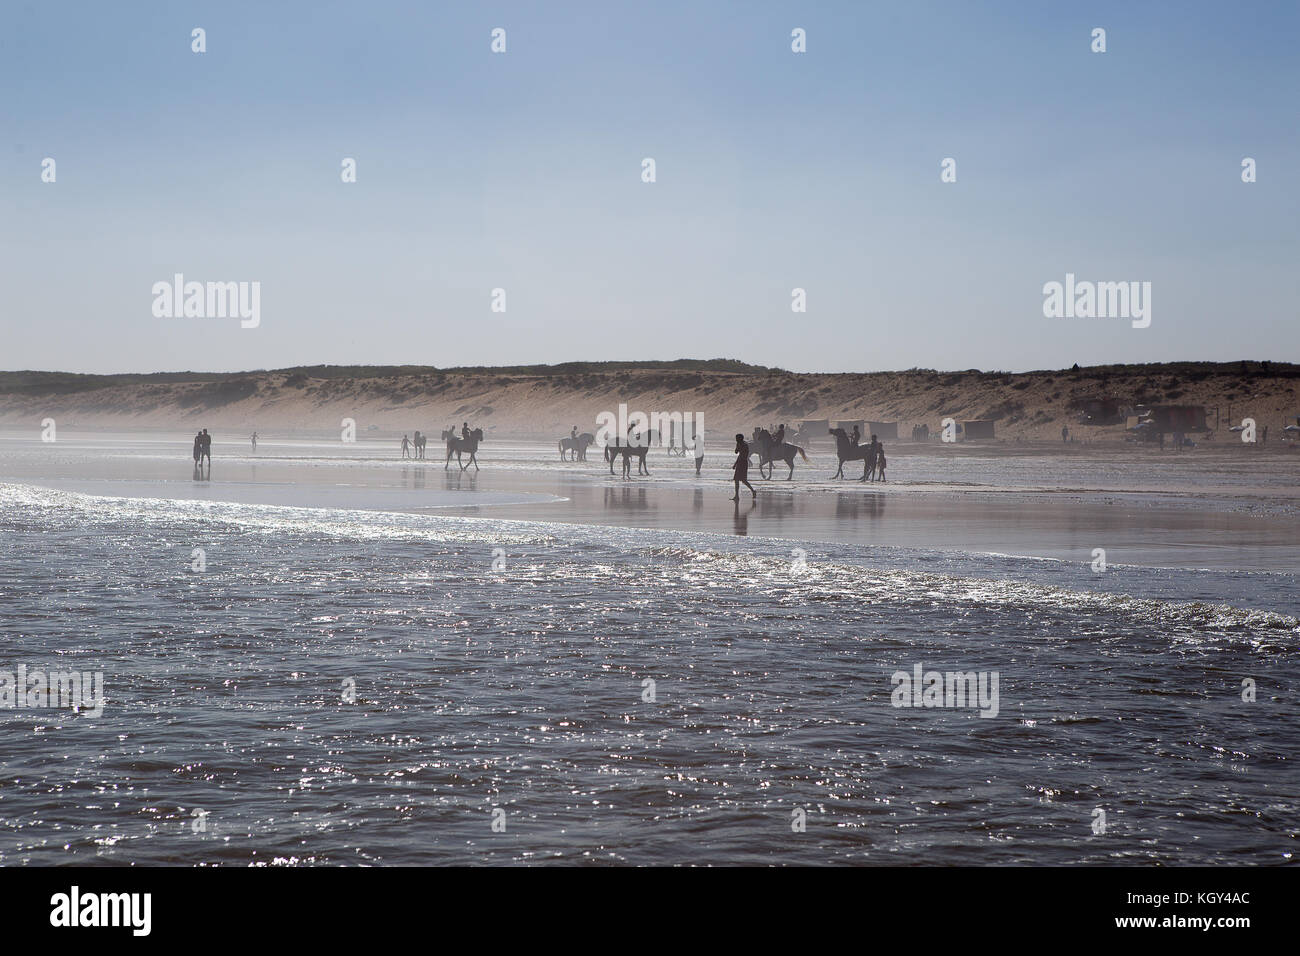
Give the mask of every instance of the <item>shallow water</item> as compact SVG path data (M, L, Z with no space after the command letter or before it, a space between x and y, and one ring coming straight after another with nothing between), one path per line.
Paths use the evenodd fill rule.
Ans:
M107 698L100 717L53 708L0 710L0 863L230 864L234 865L582 861L642 863L1291 863L1300 826L1297 590L1294 525L1271 513L1241 513L1232 503L1122 499L1151 529L1183 524L1187 547L1153 542L1155 557L1216 553L1225 558L1196 567L1118 559L1094 573L1083 526L1074 550L1057 541L1060 525L1110 508L1094 495L1043 496L1042 514L1004 496L886 490L784 489L790 508L760 502L740 525L717 480L696 490L692 470L625 486L592 466L539 478L459 477L459 487L403 484L400 465L320 462L243 465L218 457L218 469L257 467L257 481L176 483L174 459L160 454L156 469L113 442L59 450L76 468L7 445L0 461L0 669L103 671ZM980 707L893 707L891 674L923 670L998 673L997 716L982 717ZM1023 553L988 554L934 539L945 525L929 503L953 501L985 515L1021 506ZM246 499L260 486L285 484L321 508ZM1244 679L1255 681L1256 700L1241 699Z

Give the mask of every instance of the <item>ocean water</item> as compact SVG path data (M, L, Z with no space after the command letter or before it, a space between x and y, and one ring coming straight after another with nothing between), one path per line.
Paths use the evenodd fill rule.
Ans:
M0 864L245 865L595 862L634 864L1293 864L1300 824L1300 613L1295 568L1277 560L1176 567L1119 563L1097 574L1083 561L849 540L798 540L798 522L719 530L502 518L518 502L467 486L444 493L488 493L473 516L166 496L144 488L48 486L11 479L0 484L0 669L102 671L106 698L101 715L56 708L0 708ZM937 670L997 674L997 707L896 707L894 673ZM618 497L595 463L584 480Z

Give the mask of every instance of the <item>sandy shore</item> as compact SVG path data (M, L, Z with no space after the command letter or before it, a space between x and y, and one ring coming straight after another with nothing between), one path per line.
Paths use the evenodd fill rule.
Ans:
M1136 459L1122 450L1085 456L1076 453L984 454L949 446L897 447L891 458L891 480L885 483L833 480L834 456L821 451L797 467L793 481L765 481L750 469L760 497L731 503L730 449L709 454L699 478L690 462L655 451L649 458L650 475L623 480L594 453L586 463L562 462L546 443L485 442L480 471L445 470L439 448L427 461L402 460L389 442L264 441L255 455L245 442L217 440L211 480L194 481L186 437L71 432L55 443L40 443L7 428L0 433L0 480L110 497L186 499L321 508L460 515L685 531L689 530L890 547L993 553L1089 562L1094 548L1105 548L1109 564L1285 570L1300 566L1300 487L1295 480L1297 460L1289 456L1199 455L1151 452Z

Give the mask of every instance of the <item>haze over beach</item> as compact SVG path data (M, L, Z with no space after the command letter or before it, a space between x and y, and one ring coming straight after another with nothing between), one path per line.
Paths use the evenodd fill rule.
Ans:
M1247 875L1294 869L1300 833L1300 289L1297 7L1168 3L727 4L269 5L236 1L209 8L74 6L76 28L36 4L0 11L0 77L12 95L0 142L0 769L0 875L21 866L53 930L108 911L113 883L65 867L132 867L159 898L160 937L193 943L192 899L251 908L298 929L304 912L416 912L409 878L380 875L341 891L331 867L613 865L897 867L876 903L906 925L1023 925L1027 907L1064 927L1249 927ZM196 883L189 871L211 867L313 869L261 885ZM151 933L139 893L114 925ZM1157 894L1207 889L1212 903Z
M193 421L243 431L274 429L291 434L334 434L344 416L393 438L418 427L437 428L468 416L502 437L542 439L568 431L571 425L594 432L598 413L624 403L634 410L671 409L701 413L711 430L730 433L753 422L864 419L938 428L943 417L994 421L1002 439L1059 441L1062 424L1087 441L1124 441L1128 425L1124 419L1088 421L1089 402L1112 401L1116 407L1181 403L1217 409L1220 433L1248 416L1261 426L1272 423L1279 443L1300 412L1300 366L1266 361L1111 366L1022 373L924 370L879 373L801 374L728 360L681 360L673 362L589 362L509 368L358 367L306 367L237 373L158 373L151 375L77 375L53 372L0 372L0 426L32 425L48 414L71 425L168 430Z

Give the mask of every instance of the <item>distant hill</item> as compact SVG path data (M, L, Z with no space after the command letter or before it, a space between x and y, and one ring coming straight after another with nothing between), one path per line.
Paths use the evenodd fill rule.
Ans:
M580 362L538 366L438 368L421 366L313 366L229 373L172 372L151 374L97 375L33 371L0 372L0 424L34 426L51 416L63 427L103 427L178 430L200 427L276 434L333 434L343 418L354 418L362 431L398 435L418 429L431 432L469 419L495 436L550 436L594 427L596 415L626 402L632 410L702 412L712 434L746 430L755 425L811 419L863 419L900 422L900 436L922 422L937 430L942 417L995 420L998 439L1057 440L1063 424L1083 438L1122 439L1123 425L1087 425L1078 420L1089 402L1206 404L1223 430L1246 415L1277 430L1300 415L1300 365L1254 361L1114 365L1028 372L911 370L869 373L797 373L724 359L661 362Z

